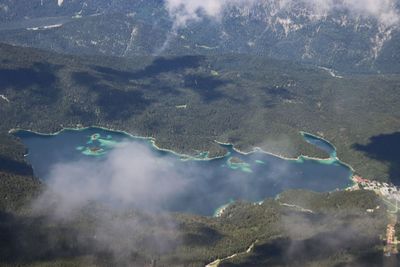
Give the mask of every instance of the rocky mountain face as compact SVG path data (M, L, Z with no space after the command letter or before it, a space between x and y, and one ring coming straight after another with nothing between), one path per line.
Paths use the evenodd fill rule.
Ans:
M311 5L306 1L319 2L315 0L290 1L286 0L247 0L245 5L239 0L232 1L211 18L206 10L199 8L193 19L187 19L184 24L176 24L176 16L189 14L181 12L184 8L178 9L179 13L171 13L163 0L57 0L39 0L23 1L3 0L0 4L0 41L11 44L36 47L65 53L80 54L101 54L113 56L128 57L137 55L196 54L245 53L259 55L265 55L279 59L298 61L334 69L340 72L400 72L400 33L397 18L398 1L389 13L376 13L361 12L335 6L325 10L320 4Z

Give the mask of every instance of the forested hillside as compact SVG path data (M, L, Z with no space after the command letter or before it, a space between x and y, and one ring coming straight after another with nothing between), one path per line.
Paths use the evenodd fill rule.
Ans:
M0 93L7 99L1 99L0 112L4 114L1 129L3 135L13 128L22 128L48 133L67 127L88 126L95 125L126 131L137 135L154 137L160 147L195 155L199 151L210 151L210 157L225 153L215 141L232 143L241 150L248 151L258 146L269 152L286 157L296 157L302 154L315 157L328 157L324 153L303 140L300 131L306 131L325 138L337 147L339 158L365 177L396 182L399 176L399 165L395 155L385 153L388 146L395 148L398 138L399 112L397 106L400 77L396 75L358 75L341 78L333 77L326 70L260 57L256 58L244 55L153 57L143 57L132 59L90 57L82 58L52 54L32 49L2 45L0 53Z

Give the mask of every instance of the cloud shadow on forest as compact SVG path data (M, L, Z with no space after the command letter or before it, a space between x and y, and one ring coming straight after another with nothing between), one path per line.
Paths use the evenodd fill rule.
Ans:
M376 160L390 165L390 171L389 173L391 181L396 185L400 185L400 132L396 132L389 134L383 134L371 137L368 144L364 145L360 144L356 144L351 147L357 150L363 152L369 157Z
M61 91L57 86L57 73L63 66L46 63L34 63L29 67L25 67L14 69L0 69L0 92L8 88L18 91L25 91L31 95L31 101L35 101L38 103L52 103L56 101L59 96Z

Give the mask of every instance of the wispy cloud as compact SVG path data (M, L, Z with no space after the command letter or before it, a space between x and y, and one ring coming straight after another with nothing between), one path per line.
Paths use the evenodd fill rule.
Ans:
M122 143L107 155L105 159L81 161L58 164L54 166L46 182L46 189L33 204L34 211L50 220L51 224L60 225L77 225L83 226L77 228L78 234L83 240L76 241L81 247L88 247L89 251L108 251L120 265L132 265L131 256L144 251L150 254L149 259L173 251L182 241L179 223L171 214L162 212L166 203L175 205L177 202L184 206L190 205L195 208L210 205L215 208L215 203L228 197L231 193L240 192L247 196L261 195L271 184L260 183L255 179L250 179L239 172L228 172L221 167L222 172L215 175L215 170L207 165L183 164L168 154L160 154L149 146L136 142ZM286 254L295 258L300 254L308 252L302 246L310 241L320 240L334 251L349 241L353 243L358 240L358 236L348 239L349 233L357 232L352 230L341 235L337 235L335 230L322 237L314 237L315 234L325 234L326 225L334 221L332 217L316 221L309 219L307 214L285 213L282 217L281 225L291 240L300 240L300 242L289 243ZM272 180L272 184L281 183L288 174L294 172L286 165L278 162L265 170L270 174L261 178ZM342 227L347 221L343 220L333 224L343 233ZM296 205L310 206L308 202L296 198ZM262 145L271 148L274 142L284 142L285 138Z
M354 14L358 16L371 17L386 25L393 25L399 23L399 13L396 4L397 0L306 0L262 0L258 1L254 0L166 0L166 7L170 15L174 20L176 28L185 26L187 22L200 20L202 17L207 16L218 20L225 9L234 6L240 8L248 8L264 6L266 8L274 7L274 9L283 10L290 10L296 8L300 5L317 17L327 15L336 10L346 11Z
M124 142L110 152L105 158L97 160L90 159L54 164L46 180L46 190L37 200L34 205L36 210L52 210L55 218L63 219L72 217L80 212L91 203L101 203L113 206L117 209L122 208L133 208L144 211L184 211L210 215L219 206L227 203L231 199L253 199L257 201L265 198L269 194L273 194L284 188L290 187L296 180L285 179L291 170L289 164L282 159L265 166L265 175L251 179L241 171L230 170L227 166L223 168L219 165L226 164L225 160L214 162L197 162L193 161L183 162L171 154L161 155L158 151L147 145L136 142ZM253 162L255 168L262 166L254 163L258 156L248 155L246 161ZM271 191L265 189L273 186Z
M60 217L67 217L83 208L90 202L104 202L122 207L133 206L147 210L156 210L168 199L185 189L186 180L177 173L171 161L166 158L155 157L150 149L144 145L136 143L123 143L111 152L105 160L100 162L89 160L57 164L53 166L47 182L47 189L41 197L35 203L36 208L53 205L57 207L55 216Z
M109 260L123 266L142 266L151 259L144 258L143 264L138 263L132 265L132 255L146 251L151 255L159 255L173 250L180 241L177 231L177 225L175 219L169 214L162 212L163 204L184 190L187 182L177 170L168 156L162 157L155 157L150 147L139 143L122 143L102 159L96 160L92 159L58 164L54 165L46 181L46 187L44 191L32 204L34 215L46 218L50 224L61 225L74 225L83 218L87 223L86 227L77 227L78 235L82 238L77 238L76 244L96 253L107 251L113 257Z

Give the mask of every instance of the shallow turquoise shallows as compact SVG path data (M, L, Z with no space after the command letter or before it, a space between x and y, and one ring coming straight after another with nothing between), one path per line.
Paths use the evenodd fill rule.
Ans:
M207 159L207 153L201 153L195 158L186 157L169 151L162 151L155 147L151 140L131 136L124 133L94 127L79 130L67 129L53 135L44 135L22 130L13 133L22 140L29 150L27 158L34 168L35 175L46 181L49 177L51 168L56 164L88 160L102 165L116 145L125 141L142 143L149 147L154 157L170 160L172 165L183 175L187 175L187 185L184 191L180 191L172 197L163 202L163 210L187 212L205 215L211 215L220 207L235 200L243 200L257 202L269 197L274 197L278 194L288 189L305 189L320 192L326 192L345 188L352 184L350 178L352 173L349 167L339 161L336 157L336 152L333 146L326 141L305 133L303 135L307 141L326 151L331 155L330 159L320 160L302 157L296 160L283 159L258 150L246 155L235 151L231 145L221 145L227 148L228 152L224 157L213 159Z

